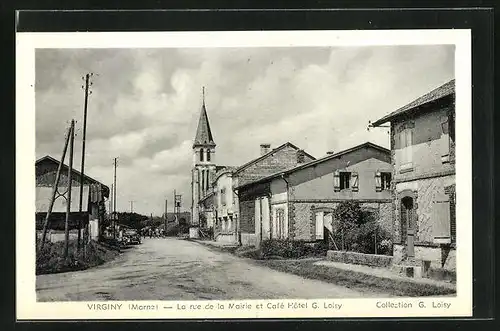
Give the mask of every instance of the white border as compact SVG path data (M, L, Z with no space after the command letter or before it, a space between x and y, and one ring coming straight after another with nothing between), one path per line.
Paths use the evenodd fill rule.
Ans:
M310 31L176 32L84 33L18 33L16 37L16 190L16 287L18 319L99 319L240 318L258 318L357 317L442 317L472 316L472 199L471 158L472 154L471 137L471 30L451 30ZM343 309L338 312L321 308L324 302L330 302L334 300L244 300L253 305L254 309L242 310L201 310L196 312L187 310L163 310L144 312L125 309L118 311L92 311L87 308L87 302L44 303L36 302L35 283L35 234L33 216L35 212L35 175L33 168L35 161L35 48L128 48L197 47L289 47L392 45L419 45L454 44L456 48L455 72L456 82L456 113L457 149L456 153L457 241L457 296L442 298L402 298L386 300L372 299L336 299L335 303L343 303ZM413 303L413 309L388 309L376 308L376 303L382 301ZM285 302L285 309L255 309L255 303L263 303L265 307L269 303ZM286 308L286 302L309 302L309 309L294 310ZM439 301L451 302L451 308L444 310L431 308L431 303ZM204 307L208 304L227 303L231 301L213 301L195 301ZM165 302L148 300L147 304L158 304L161 308ZM316 310L310 306L316 301L320 308ZM427 308L418 308L419 302L424 302ZM194 303L178 301L170 305ZM134 301L112 303L123 303L125 307Z

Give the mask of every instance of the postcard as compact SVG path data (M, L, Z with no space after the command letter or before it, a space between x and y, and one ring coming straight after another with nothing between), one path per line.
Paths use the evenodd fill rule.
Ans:
M447 317L472 315L471 43L470 29L410 30L188 32L16 33L16 256L17 316L18 320L301 318L372 317Z

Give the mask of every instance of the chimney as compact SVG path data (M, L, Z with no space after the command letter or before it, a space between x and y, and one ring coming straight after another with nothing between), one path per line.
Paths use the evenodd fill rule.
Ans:
M261 156L268 153L270 150L270 144L261 144L260 146Z
M300 149L301 150L297 150L297 164L300 164L305 162L305 157L304 150Z
M329 151L328 150L327 155L331 155L334 154L334 151Z

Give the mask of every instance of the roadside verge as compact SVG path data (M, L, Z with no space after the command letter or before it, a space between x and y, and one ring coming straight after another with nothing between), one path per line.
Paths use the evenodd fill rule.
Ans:
M319 280L353 289L365 291L374 291L387 293L392 296L405 296L409 297L426 296L435 296L452 295L456 294L455 284L433 281L425 279L417 279L402 277L395 274L391 274L388 270L381 272L380 268L361 267L354 265L332 263L326 260L326 257L316 258L290 259L261 259L254 249L235 246L223 245L219 243L197 240L190 240L192 241L201 244L217 251L229 253L243 258L247 258L249 262L279 271L297 275L306 278Z

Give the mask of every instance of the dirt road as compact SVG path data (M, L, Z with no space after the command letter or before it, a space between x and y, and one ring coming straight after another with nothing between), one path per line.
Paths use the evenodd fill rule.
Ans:
M185 300L208 299L228 300L235 299L256 299L299 298L303 299L320 298L347 298L381 296L381 293L365 293L321 281L311 280L259 266L250 260L239 258L230 254L214 251L201 244L172 238L173 239L145 239L143 244L129 249L115 260L93 269L76 272L36 276L37 301L81 301L104 300Z

